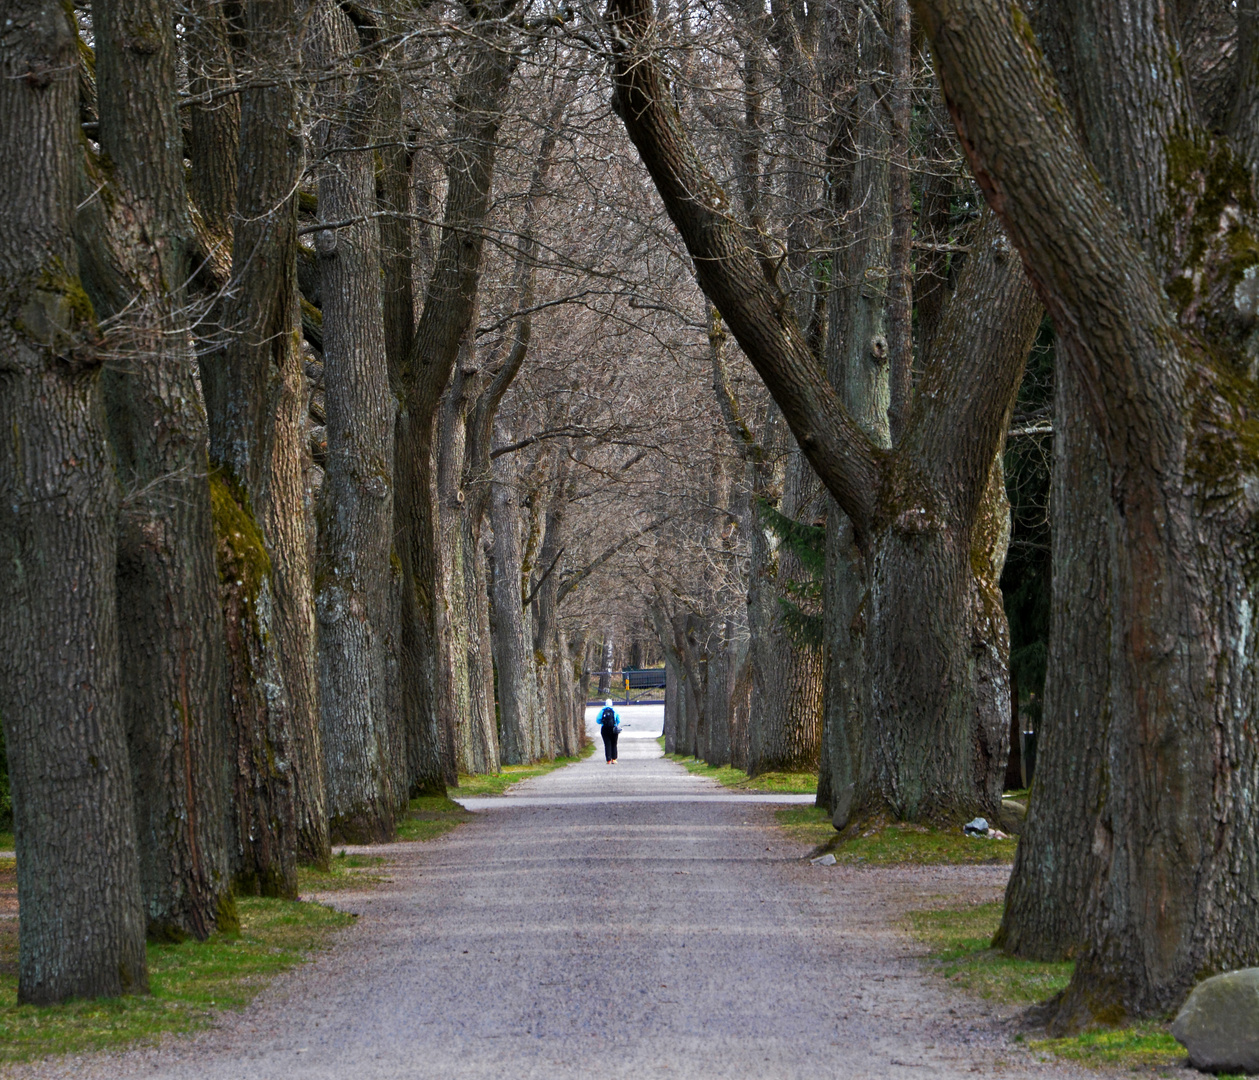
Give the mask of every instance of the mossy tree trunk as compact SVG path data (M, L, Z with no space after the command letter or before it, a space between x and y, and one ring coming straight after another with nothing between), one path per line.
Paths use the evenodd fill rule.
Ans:
M145 926L120 678L115 569L119 493L108 444L95 316L80 283L72 231L82 150L79 125L77 36L64 5L26 0L8 5L0 40L0 335L0 420L7 435L0 443L0 558L0 697L13 801L20 904L18 1000L37 1004L146 991Z
M394 834L393 802L387 764L390 747L387 688L390 551L392 538L394 401L389 391L381 285L381 235L375 210L376 182L373 144L380 75L372 48L380 28L365 22L356 27L338 5L321 6L310 49L326 70L349 72L316 87L322 138L318 204L321 221L351 223L316 234L323 319L323 353L328 457L319 497L315 605L318 620L321 721L330 831L333 842L368 843L389 840Z
M869 727L870 752L863 751L848 803L859 812L923 819L996 808L989 773L996 763L996 799L1005 763L1001 750L976 746L976 708L980 696L991 701L972 661L972 543L979 533L992 469L1040 314L1017 262L991 234L967 263L972 285L954 296L956 330L938 335L948 345L928 352L915 404L900 445L890 452L870 439L823 373L783 294L772 282L742 227L728 214L729 198L706 171L668 100L659 65L646 43L651 14L645 0L614 0L608 11L618 32L614 103L693 259L698 280L766 384L810 463L852 523L858 546L869 553L870 606L865 672L877 718ZM1007 736L1008 710L1002 715L1001 739Z
M319 720L305 469L305 379L299 347L300 323L296 277L297 185L303 152L293 80L279 77L242 90L237 193L230 293L222 313L223 346L202 356L202 375L210 421L210 456L219 473L216 501L220 575L228 641L235 748L235 873L242 889L272 895L296 895L295 860L326 863L329 851ZM245 8L248 51L262 69L281 74L295 67L296 16L290 0L252 0Z
M219 607L206 447L207 425L196 377L187 292L192 228L188 213L176 102L176 44L173 26L161 6L145 0L128 0L93 7L101 154L89 172L99 197L82 200L77 229L84 280L99 315L111 317L105 390L111 437L124 495L119 521L117 577L124 712L133 774L142 888L150 935L160 938L207 937L223 917L233 926L225 821L228 797L226 676L222 613Z
M1251 285L1259 260L1254 180L1256 65L1253 7L1243 13L1233 100L1224 123L1206 113L1190 86L1179 29L1152 0L1079 0L1065 6L1070 34L1059 74L1078 109L1066 106L1022 8L972 0L914 0L937 58L945 95L973 170L1010 234L1050 311L1110 467L1115 538L1106 799L1094 838L1106 864L1084 916L1084 943L1055 1020L1057 1028L1168 1012L1204 974L1259 962L1259 924L1253 917L1259 878L1254 791L1259 782L1259 747L1252 735L1256 711L1255 476L1259 471L1254 368L1259 354Z

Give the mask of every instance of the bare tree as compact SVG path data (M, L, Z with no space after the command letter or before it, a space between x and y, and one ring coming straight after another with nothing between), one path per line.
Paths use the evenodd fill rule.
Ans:
M108 445L95 314L80 281L72 229L79 167L77 35L62 4L33 2L9 7L0 52L0 262L3 269L3 318L0 322L0 413L9 433L0 452L0 485L5 497L0 539L8 568L0 588L0 700L14 801L19 895L23 910L19 931L19 1000L35 1004L147 990L140 877L119 668L115 525L120 500Z
M1249 417L1254 393L1253 268L1256 79L1253 4L1239 10L1237 64L1220 118L1211 115L1212 95L1196 99L1180 54L1196 28L1158 17L1143 0L1073 4L1063 11L1092 43L1076 50L1069 35L1052 72L1021 9L967 0L958 4L914 3L937 56L944 92L972 167L1017 247L1055 321L1068 365L1110 467L1115 532L1106 799L1094 834L1107 857L1092 887L1079 961L1055 1019L1064 1028L1105 1016L1158 1014L1174 1008L1201 974L1257 961L1259 943L1248 897L1259 869L1253 845L1254 805L1246 795L1259 766L1255 743L1244 734L1254 713L1255 611L1248 556L1255 521L1251 490L1256 464Z

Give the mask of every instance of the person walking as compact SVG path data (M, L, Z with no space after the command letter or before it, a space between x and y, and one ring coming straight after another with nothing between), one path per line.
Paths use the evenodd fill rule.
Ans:
M611 698L605 700L605 705L600 715L600 729L605 748L606 764L613 764L617 763L617 743L620 730L620 719L613 706Z

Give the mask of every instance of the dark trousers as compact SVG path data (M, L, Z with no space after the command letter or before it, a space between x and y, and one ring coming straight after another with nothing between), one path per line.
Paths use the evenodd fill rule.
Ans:
M617 744L619 733L615 731L610 731L602 728L601 733L605 748L606 760L610 762L617 759Z

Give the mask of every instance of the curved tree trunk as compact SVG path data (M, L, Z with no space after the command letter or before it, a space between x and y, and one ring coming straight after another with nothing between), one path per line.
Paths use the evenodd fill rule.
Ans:
M94 314L80 284L72 234L79 160L77 35L62 4L30 1L9 6L0 72L0 413L7 437L0 442L0 552L7 570L0 577L0 697L13 799L20 904L18 1000L34 1005L147 990L142 904L132 792L121 700L115 579L118 490L107 439Z
M1106 869L1084 917L1085 943L1054 1023L1062 1028L1172 1010L1202 975L1259 962L1259 926L1252 916L1259 878L1253 791L1259 780L1259 750L1253 738L1259 620L1253 577L1256 453L1252 369L1259 347L1233 289L1255 255L1253 132L1221 133L1195 111L1176 29L1151 0L1081 0L1071 5L1080 47L1070 58L1085 123L1077 133L1023 15L977 0L915 0L936 52L945 93L971 164L1045 298L1076 374L1110 467L1116 528L1106 798L1094 839ZM1238 114L1252 121L1256 50L1240 50Z
M318 619L321 720L330 834L334 842L367 843L387 841L394 833L393 799L385 762L389 751L386 681L392 508L393 410L387 375L380 280L380 229L374 216L376 187L372 142L378 85L370 53L358 73L319 85L317 96L325 128L319 188L319 214L324 221L353 223L316 234L323 319L323 349L328 457L319 497L316 611ZM368 46L340 7L326 4L319 12L316 39L311 48L329 71L348 64L361 45Z
M1111 616L1114 535L1110 472L1090 418L1084 411L1074 369L1060 354L1055 373L1053 487L1051 492L1053 563L1051 623L1043 712L1038 734L1036 772L1026 823L1020 838L997 942L1006 952L1023 958L1054 961L1074 957L1083 939L1083 915L1102 867L1094 842L1105 795L1106 743L1110 724Z

